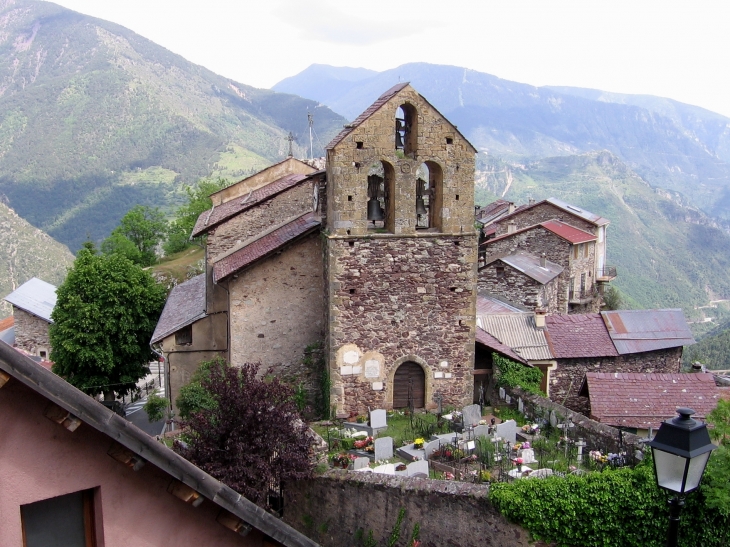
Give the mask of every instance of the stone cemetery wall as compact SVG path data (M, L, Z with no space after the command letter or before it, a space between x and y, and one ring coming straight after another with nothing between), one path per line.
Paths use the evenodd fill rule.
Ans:
M572 417L575 426L570 436L583 438L587 444L586 453L591 449L599 447L608 449L614 452L618 452L619 442L619 430L610 426L600 423L546 398L524 392L516 388L505 388L505 392L511 399L510 407L518 408L520 398L521 399L524 413L531 418L542 417L549 420L552 413L558 423L564 423L568 417ZM636 435L624 432L622 436L623 446L639 446L640 438Z
M287 486L283 520L325 547L340 547L359 544L356 539L357 530L361 529L366 537L371 529L375 539L379 541L390 536L401 507L406 509L399 545L405 545L416 523L420 526L421 547L442 547L446 546L473 547L526 547L531 544L526 531L510 523L495 510L488 501L488 486L456 482L331 470L321 477L306 481L298 481Z

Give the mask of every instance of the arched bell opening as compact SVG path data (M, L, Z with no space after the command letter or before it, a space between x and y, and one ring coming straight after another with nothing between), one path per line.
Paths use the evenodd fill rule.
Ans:
M395 149L400 150L407 156L415 157L417 153L418 119L417 111L413 105L406 103L397 108L395 118Z
M391 232L394 230L394 209L392 197L395 174L393 166L384 160L371 165L368 170L367 181L367 194L368 198L367 207L368 230L381 230Z
M443 172L439 164L431 161L427 161L421 165L417 171L416 180L416 200L415 204L416 224L416 230L434 229L440 231L442 217L441 213L443 198Z

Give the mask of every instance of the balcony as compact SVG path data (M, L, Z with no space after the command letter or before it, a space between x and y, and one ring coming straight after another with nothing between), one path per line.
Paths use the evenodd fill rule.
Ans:
M605 267L597 269L596 276L596 282L609 282L617 277L617 272L615 266L605 266Z
M569 293L569 304L576 305L581 305L586 304L594 300L598 295L598 288L594 286L583 289L577 290L570 288Z

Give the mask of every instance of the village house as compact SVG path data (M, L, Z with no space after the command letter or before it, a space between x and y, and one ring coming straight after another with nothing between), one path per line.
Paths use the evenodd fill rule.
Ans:
M56 287L37 278L32 278L3 299L12 305L13 309L15 346L20 349L40 358L46 360L50 354L49 327L52 322L51 315L56 303Z
M0 412L6 424L0 430L0 463L2 470L4 494L0 500L0 545L46 545L54 539L63 538L63 545L84 545L88 547L110 547L174 545L259 546L316 547L315 543L243 497L76 388L5 344L0 343Z

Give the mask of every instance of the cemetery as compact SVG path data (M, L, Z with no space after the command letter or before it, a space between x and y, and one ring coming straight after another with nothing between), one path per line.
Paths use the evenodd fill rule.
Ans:
M523 393L512 394L500 388L498 406L469 405L459 410L428 412L374 410L351 421L325 422L320 430L327 443L330 466L355 472L459 481L479 484L556 476L578 475L611 467L634 466L643 456L632 437L610 427L608 435L600 427L597 435L586 423L592 421L555 404L544 406L523 399Z

